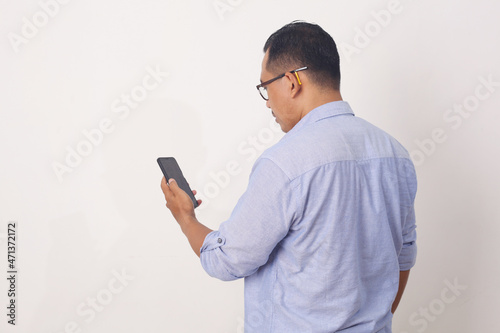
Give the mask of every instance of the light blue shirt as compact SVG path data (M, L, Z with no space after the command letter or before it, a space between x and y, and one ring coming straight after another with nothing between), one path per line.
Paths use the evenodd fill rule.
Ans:
M268 149L257 159L250 174L248 187L238 202L229 219L223 222L219 229L208 234L201 248L201 264L208 274L222 280L245 278L245 332L265 333L382 332L391 332L392 315L391 306L398 290L399 271L409 270L415 263L417 253L414 206L417 184L414 166L405 148L387 133L355 115L346 101L336 101L321 106L309 112L275 145Z

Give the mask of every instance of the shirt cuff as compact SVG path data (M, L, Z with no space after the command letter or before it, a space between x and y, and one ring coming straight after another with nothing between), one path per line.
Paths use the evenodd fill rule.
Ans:
M218 248L223 245L225 244L225 238L221 235L220 235L219 231L216 230L211 232L206 236L201 248L200 249L200 254L205 251L209 251Z
M212 231L206 236L203 244L200 250L200 258L201 264L203 268L210 276L214 277L223 281L231 281L240 278L231 274L230 274L223 259L223 254L221 248L226 242L225 237L221 235L219 231Z
M415 241L407 243L404 244L399 256L399 261L400 271L405 271L409 270L414 266L416 262L417 250L417 245Z

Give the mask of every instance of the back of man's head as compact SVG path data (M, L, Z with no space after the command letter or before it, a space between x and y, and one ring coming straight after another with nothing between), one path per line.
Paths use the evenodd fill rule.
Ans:
M340 75L339 56L336 45L332 37L318 25L301 21L295 21L286 25L272 34L265 43L264 52L268 51L268 60L266 65L266 69L271 72L277 74L307 66L309 75L312 82L320 88L333 89L338 91L340 88Z

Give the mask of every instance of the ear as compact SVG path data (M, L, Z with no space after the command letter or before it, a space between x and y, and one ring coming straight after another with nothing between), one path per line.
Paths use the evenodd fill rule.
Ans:
M290 95L291 98L295 98L301 90L302 89L302 85L298 82L296 75L293 73L286 73L285 78L287 79L285 79Z

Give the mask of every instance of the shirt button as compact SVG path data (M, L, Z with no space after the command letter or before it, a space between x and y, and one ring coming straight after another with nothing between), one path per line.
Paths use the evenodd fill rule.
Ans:
M222 239L220 238L219 237L217 241L219 244L222 243Z

